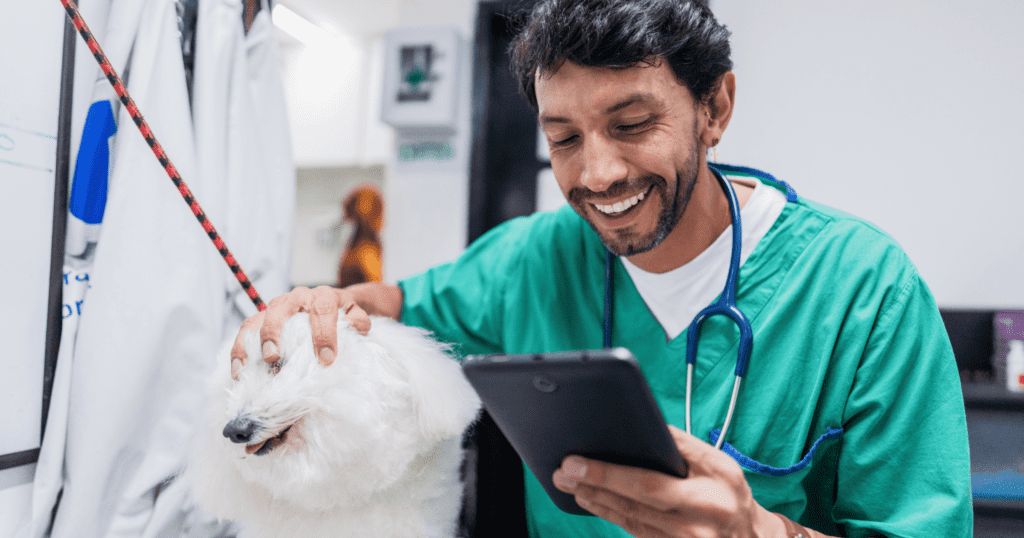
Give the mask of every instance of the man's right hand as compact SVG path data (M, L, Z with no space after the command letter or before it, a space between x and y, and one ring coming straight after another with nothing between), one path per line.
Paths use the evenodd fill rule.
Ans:
M402 293L398 287L379 283L367 283L340 289L322 285L314 289L299 287L270 301L266 310L258 313L244 321L231 350L232 375L237 375L246 358L242 336L245 331L259 330L263 360L273 362L279 359L280 335L283 323L298 312L308 312L314 347L320 362L325 366L332 364L336 356L337 334L336 328L340 309L345 312L345 318L352 328L363 334L369 331L371 323L368 313L386 316L398 319L401 311Z

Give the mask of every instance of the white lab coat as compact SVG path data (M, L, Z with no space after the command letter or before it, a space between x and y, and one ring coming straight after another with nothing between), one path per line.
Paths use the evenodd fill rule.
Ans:
M190 509L187 494L172 478L181 465L203 397L204 382L223 337L233 337L242 318L256 312L123 109L119 115L108 201L76 340L74 327L65 326L46 435L35 479L31 520L18 536L42 538L59 491L64 488L51 536L88 537L215 536L226 530ZM268 6L257 16L247 37L241 28L241 3L236 0L200 0L191 124L173 0L90 0L82 12L115 67L122 73L131 52L129 91L167 153L242 266L252 278L265 301L288 289L291 229L294 216L295 179L278 55ZM76 89L91 89L98 70L80 40L76 62ZM77 93L73 115L73 156L91 99Z
M204 182L215 190L211 197L214 201L208 213L265 302L289 290L291 236L295 207L295 174L276 42L268 6L259 12L246 36L241 24L242 4L239 0L200 0L197 28L193 107L200 174ZM227 301L224 338L233 337L243 319L256 313L256 309L239 285L234 275L225 267L223 273Z
M200 402L195 387L200 386L218 347L222 309L217 282L219 259L187 207L122 108L106 212L78 332L70 388L63 494L53 526L53 537L86 537L141 536L152 518L155 489L179 468ZM194 142L173 0L153 0L143 3L134 26L128 13L141 3L116 1L111 5L108 44L133 42L128 89L176 167L202 203L203 186L197 182ZM124 33L109 35L120 24Z
M242 2L234 0L200 0L196 34L196 58L193 81L193 113L200 176L204 189L203 208L265 302L289 289L291 236L294 218L296 182L277 47L268 5L258 14L246 36L242 24ZM240 528L219 524L193 505L182 484L174 482L163 492L146 538L158 529L160 538L193 538L234 535ZM226 341L234 338L242 321L257 310L226 265L222 268L224 310L223 336Z
M255 119L259 162L265 197L269 202L266 215L262 218L244 213L241 199L228 199L236 204L236 214L247 220L246 229L261 230L261 235L252 234L253 239L264 238L250 243L263 250L264 259L273 261L265 274L268 297L273 297L290 289L290 277L293 231L296 207L296 171L294 163L286 101L282 79L280 55L271 17L271 6L264 2L264 9L258 13L246 37L246 56L248 68L248 86L252 100L251 116Z

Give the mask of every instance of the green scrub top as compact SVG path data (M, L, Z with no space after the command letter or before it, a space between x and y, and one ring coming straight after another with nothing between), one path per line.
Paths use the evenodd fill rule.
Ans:
M752 323L754 342L749 369L740 390L736 413L726 439L728 451L741 465L758 504L831 536L970 536L972 527L969 457L964 406L953 352L933 297L909 259L893 239L866 222L801 198L789 203L740 269L736 302ZM549 352L601 348L605 250L596 233L568 205L557 211L516 219L497 227L473 243L459 259L403 281L405 323L426 328L464 354ZM668 423L684 429L686 331L670 341L641 298L619 260L615 261L612 345L632 350ZM731 395L739 335L734 323L721 316L708 319L701 330L693 387L693 434L710 441L722 425ZM533 537L629 536L618 527L599 518L564 514L553 504L531 472L525 471L527 525Z

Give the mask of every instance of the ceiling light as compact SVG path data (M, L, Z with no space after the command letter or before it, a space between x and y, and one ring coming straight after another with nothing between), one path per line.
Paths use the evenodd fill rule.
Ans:
M314 24L278 2L273 9L272 14L273 23L280 29L308 46L315 45L337 45L341 40L341 36L335 35Z

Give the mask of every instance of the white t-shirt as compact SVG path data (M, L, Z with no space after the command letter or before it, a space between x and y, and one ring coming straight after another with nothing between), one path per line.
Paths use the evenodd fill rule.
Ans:
M647 307L665 330L667 340L673 339L686 329L699 312L713 302L722 292L726 281L732 246L732 226L730 225L707 249L687 264L665 273L651 273L638 268L624 257L620 258ZM753 185L755 190L740 213L742 233L741 267L759 241L768 231L781 213L787 201L784 193L753 178L741 178L731 177L733 183Z

